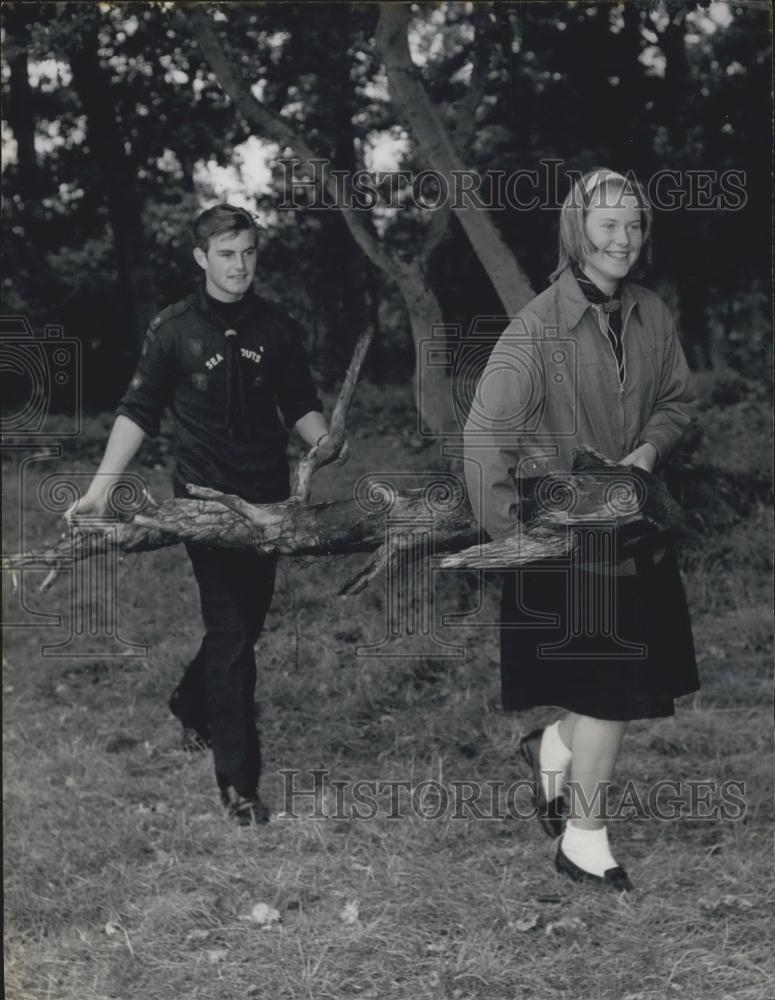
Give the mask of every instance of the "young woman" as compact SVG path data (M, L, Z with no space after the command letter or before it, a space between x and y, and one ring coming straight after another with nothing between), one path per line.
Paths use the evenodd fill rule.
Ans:
M470 498L479 522L494 540L511 535L518 518L517 480L571 470L574 446L588 444L618 464L652 472L660 466L692 422L695 401L686 362L669 309L655 294L627 279L637 263L648 256L652 211L638 183L602 168L585 175L571 190L561 209L559 262L549 288L530 302L499 339L480 380L466 428L466 472ZM634 556L621 560L600 542L600 533L586 538L584 556L568 563L531 566L506 575L501 610L501 677L504 709L521 711L538 706L560 706L566 714L524 738L520 748L536 779L535 806L544 831L559 839L555 859L557 870L573 879L629 891L633 885L610 851L605 821L606 794L628 721L673 715L675 698L699 688L687 607L674 551L663 542L638 548ZM573 792L569 810L562 792L568 778Z

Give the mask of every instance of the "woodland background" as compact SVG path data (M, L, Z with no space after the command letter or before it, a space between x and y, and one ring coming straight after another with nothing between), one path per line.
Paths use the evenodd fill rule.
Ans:
M382 268L362 251L341 211L276 211L287 191L279 165L256 193L246 140L274 143L273 157L311 154L346 172L384 162L384 150L394 150L390 167L414 172L432 167L416 129L406 132L407 111L391 98L378 39L379 4L235 4L212 21L206 4L4 4L3 311L27 313L34 327L56 322L85 343L84 387L88 409L112 407L130 375L147 321L158 309L188 292L194 277L189 228L196 211L232 190L261 211L269 227L262 244L258 288L282 302L301 323L318 370L328 384L340 377L358 333L368 324L376 329L368 375L383 383L407 378L415 363L405 305L390 265L409 264L439 301L441 320L467 328L473 316L503 314L504 305L455 214L421 210L409 203L392 213L359 212L355 221L381 254ZM566 172L605 164L648 180L664 169L678 171L683 210L656 210L654 265L648 278L677 304L689 355L697 368L721 359L746 375L762 374L770 283L770 21L766 3L443 3L414 7L409 43L435 117L450 138L463 168L477 172L538 170L538 202L555 206L567 191ZM486 213L536 292L543 289L556 259L556 208ZM745 204L737 210L702 209L690 172L709 174L711 198L719 196L719 177L732 169L744 174ZM226 94L203 39L204 20L216 36L240 108ZM409 6L385 5L408 18ZM534 189L520 186L526 202Z
M557 209L458 214L405 207L396 212L277 211L284 196L278 154L326 158L344 171L363 165L420 171L437 161L483 172L539 169L541 160L560 160L560 190L538 191L553 204L564 195L563 172L607 165L647 180L659 171L745 171L746 204L738 210L656 210L654 264L644 278L676 309L701 396L700 432L664 473L690 520L680 551L704 687L678 704L676 718L630 726L612 802L630 778L643 796L656 780L674 779L686 804L691 781L744 781L746 813L737 819L642 820L628 812L610 834L639 891L627 899L567 885L552 869L551 847L533 821L406 817L338 818L334 780L509 781L525 778L518 739L549 715L505 716L498 703L497 576L441 573L434 596L440 638L463 649L462 656L356 654L386 638L389 610L380 580L346 602L335 591L363 566L363 556L283 559L260 651L259 710L266 754L262 794L278 814L283 805L283 768L310 789L309 768L325 768L324 817L277 818L261 831L236 831L218 809L209 757L186 757L165 700L198 643L197 591L180 547L127 558L100 603L61 580L46 594L36 592L44 573L4 574L3 712L6 995L15 1000L243 1000L249 998L496 1000L761 1000L775 995L771 950L771 605L771 17L768 3L630 3L362 4L7 4L3 5L3 313L27 315L36 334L55 323L83 344L83 426L72 438L72 396L53 385L43 437L3 448L4 546L10 552L57 537L62 521L38 491L52 473L85 485L99 460L116 402L132 372L148 318L188 291L195 276L187 227L198 209L231 193L265 218L256 285L299 320L329 409L357 335L370 326L375 335L349 421L350 463L315 475L313 500L349 497L361 475L399 472L419 486L448 467L435 438L419 432L449 418L449 371L419 422L412 382L418 343L436 321L468 329L473 315L501 315L544 286L555 261ZM132 466L158 499L169 495L169 426ZM4 419L29 387L6 363L2 367ZM276 908L282 921L262 930L249 916L259 901ZM120 642L99 646L114 594ZM264 172L255 172L256 140L274 143ZM98 641L90 654L87 624L96 622Z

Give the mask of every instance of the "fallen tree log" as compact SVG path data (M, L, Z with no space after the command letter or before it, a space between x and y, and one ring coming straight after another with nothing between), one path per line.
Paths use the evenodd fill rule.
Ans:
M199 487L189 487L195 498L168 500L158 504L148 501L130 520L77 524L54 546L3 558L5 569L43 568L58 569L95 553L88 539L96 532L109 535L111 545L126 553L147 551L185 542L295 556L323 556L377 551L370 563L340 591L346 595L360 592L398 553L421 552L443 557L441 567L498 569L569 555L576 546L580 530L614 533L618 558L625 558L631 546L649 537L682 530L683 514L659 479L634 468L613 465L590 448L577 450L572 472L524 480L520 485L520 523L509 540L483 543L461 481L445 473L424 489L399 491L377 476L364 478L352 499L307 504L295 498L281 503L259 505Z

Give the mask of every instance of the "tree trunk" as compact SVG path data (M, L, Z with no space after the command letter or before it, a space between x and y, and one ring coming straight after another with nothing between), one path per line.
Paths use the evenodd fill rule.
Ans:
M400 3L381 3L376 40L385 64L390 92L423 158L433 170L444 176L450 194L456 190L455 174L464 172L464 165L458 156L425 90L417 67L413 64L408 44L407 31L411 16L411 5ZM529 280L500 234L490 214L483 209L452 206L508 315L514 316L535 296Z
M3 26L5 30L4 47L9 70L8 95L5 105L7 119L17 145L17 157L18 173L16 185L28 211L32 207L27 202L39 192L39 166L34 142L35 134L35 116L33 112L33 95L29 80L28 59L28 14L23 4L5 4L3 12ZM29 13L34 18L36 12L33 8Z
M98 52L99 42L96 28L85 28L68 53L75 88L87 119L89 143L93 152L106 199L116 254L119 308L115 311L120 332L120 349L133 363L137 356L137 347L150 321L158 308L153 272L148 265L148 255L133 165L125 152L122 126L117 120L109 78L100 64Z
M462 427L455 417L452 395L452 387L447 368L444 364L433 364L429 348L435 331L442 329L443 319L441 307L426 275L424 266L401 266L395 276L409 315L416 360L414 376L414 388L417 407L425 432L437 437L462 433ZM438 354L440 348L444 348L445 343L439 343L435 349Z

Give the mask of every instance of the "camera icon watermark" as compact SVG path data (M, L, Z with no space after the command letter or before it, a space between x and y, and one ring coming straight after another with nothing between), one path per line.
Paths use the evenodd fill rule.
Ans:
M460 432L464 430L469 441L504 438L513 441L515 435L528 435L533 442L574 436L577 432L578 399L577 346L575 340L559 337L557 326L544 326L537 330L528 325L522 317L480 316L474 319L466 332L458 325L435 326L430 337L421 341L419 355L419 413L423 412L424 398L437 383L440 369L449 377L453 415ZM440 436L424 427L420 420L419 433L425 436ZM545 419L551 412L551 427Z
M5 452L10 455L28 450L34 452L18 461L18 476L13 477L18 491L17 497L6 496L7 529L19 539L15 546L25 560L23 567L15 568L3 559L2 571L10 576L0 629L7 631L18 629L44 630L39 648L41 657L82 658L148 657L148 645L127 639L122 628L122 578L120 570L122 555L116 544L121 524L142 505L147 495L147 483L137 474L125 473L110 491L107 512L66 524L60 541L41 553L42 558L36 563L35 550L39 547L37 526L41 514L54 515L59 519L79 499L94 477L91 472L47 472L39 468L41 463L62 458L62 445L32 446L27 442L5 444ZM61 577L48 597L40 597L41 584L53 575ZM11 524L15 512L17 524Z
M20 315L0 316L0 376L2 380L2 415L0 423L3 439L37 439L51 436L52 432L46 430L46 419L52 411L65 417L57 422L56 438L75 437L80 433L82 416L82 357L81 344L77 339L65 337L62 326L47 325L42 337L35 334L26 316Z

